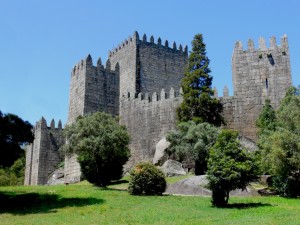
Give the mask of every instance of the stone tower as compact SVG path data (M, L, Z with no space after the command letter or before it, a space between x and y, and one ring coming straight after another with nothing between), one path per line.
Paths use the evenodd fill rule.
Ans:
M73 123L79 115L84 115L88 113L92 113L100 110L115 115L126 115L127 119L126 121L121 117L121 123L126 124L133 139L131 147L138 146L143 148L139 151L135 151L138 159L145 158L141 156L147 151L152 152L146 154L148 159L152 153L155 146L155 141L166 133L168 129L163 129L163 127L171 128L175 126L175 118L171 122L164 119L165 123L155 126L151 132L156 134L155 139L145 141L147 138L143 139L136 136L136 123L140 126L145 125L145 121L139 120L137 116L131 117L137 113L143 114L146 106L146 104L141 112L138 107L133 110L129 107L124 106L134 102L125 101L120 108L120 104L124 97L131 93L131 98L138 97L138 93L159 93L165 88L169 92L171 87L179 92L180 82L183 76L188 54L186 46L183 50L182 44L177 47L175 41L170 48L167 39L163 46L159 37L156 44L152 35L148 43L145 33L140 41L138 32L134 32L133 36L127 39L116 48L109 52L105 69L99 58L95 67L89 54L86 59L80 61L73 69L71 73L71 80L69 105L68 124ZM67 182L75 182L80 180L80 167L76 160L76 156L66 157L65 164L65 177ZM162 114L155 112L152 118L156 118ZM145 137L151 133L141 132L145 133ZM170 104L168 109L173 109ZM127 112L131 112L130 117Z
M58 149L64 144L65 140L62 134L62 126L61 121L58 122L58 126L56 128L54 120L52 120L49 127L47 127L47 121L42 117L40 121L37 122L34 128L34 134L35 138L33 143L27 147L26 156L25 179L24 185L38 185L47 184L48 179L51 174L57 167L58 163L62 160L59 154Z
M224 104L224 113L227 123L227 127L239 130L241 134L255 141L257 130L255 126L255 122L262 109L265 99L270 99L274 108L278 107L288 88L292 85L290 61L290 57L287 37L285 34L281 39L281 44L277 45L275 37L270 37L270 48L267 47L264 39L260 38L259 43L259 47L255 49L253 40L248 40L248 46L246 50L244 50L241 42L236 42L232 58L232 75L234 91L234 95L231 97L228 96L228 89L224 88L224 96L222 100Z

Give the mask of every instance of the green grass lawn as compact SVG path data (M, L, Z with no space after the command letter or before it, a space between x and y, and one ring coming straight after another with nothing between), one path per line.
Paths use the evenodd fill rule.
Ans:
M0 187L0 224L40 224L44 225L49 224L138 224L240 224L244 225L249 224L300 224L300 199L287 199L279 197L252 197L230 198L230 204L228 208L212 208L210 202L210 198L205 197L167 196L131 196L125 191L112 189L113 185L106 189L98 188L86 182L74 185L11 187Z

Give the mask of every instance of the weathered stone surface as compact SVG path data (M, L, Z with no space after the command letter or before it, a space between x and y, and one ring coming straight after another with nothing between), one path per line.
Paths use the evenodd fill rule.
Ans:
M228 128L234 129L240 131L240 134L254 141L257 141L257 130L255 123L266 99L270 99L272 106L276 109L279 105L287 90L292 84L291 73L290 56L287 37L285 34L281 39L281 45L276 45L275 37L272 37L270 41L270 48L267 48L264 39L260 38L260 43L259 48L255 49L254 44L250 39L248 46L248 49L244 50L241 42L237 42L234 49L232 57L232 76L234 91L233 96L228 96L228 90L224 91L224 95L221 99L224 106L224 115Z
M24 184L27 185L42 185L47 184L48 178L51 173L57 168L57 165L61 160L58 149L63 145L65 140L62 133L61 124L55 129L55 123L53 119L50 127L47 127L47 121L43 118L37 122L34 128L34 141L31 145L27 146L26 157L25 177Z
M169 159L169 160L166 161L161 168L165 175L168 176L177 176L186 175L186 173L184 169L183 168L181 163L177 161Z
M56 169L49 177L47 184L50 185L64 184L65 183L64 174L64 169L62 168L58 168L60 169Z
M170 146L170 142L167 141L165 137L164 137L157 143L155 153L153 160L153 164L155 165L159 165L160 166L167 160L168 156L166 152L166 149Z
M239 136L239 138L238 139L243 148L244 148L248 151L254 151L258 150L258 147L255 142L248 138L243 136Z
M168 185L165 193L168 194L190 195L192 195L211 196L211 191L207 187L208 182L207 177L207 175L203 175L199 176L195 176L189 177L174 184ZM258 192L254 189L250 187L247 187L246 190L242 191L241 189L235 190L230 192L230 196L259 196Z

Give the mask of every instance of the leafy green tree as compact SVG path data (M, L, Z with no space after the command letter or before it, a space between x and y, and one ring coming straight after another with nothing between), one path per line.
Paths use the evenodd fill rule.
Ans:
M195 172L197 175L202 174L207 170L207 163L209 152L209 150L215 142L219 132L217 128L213 126L208 123L204 123L196 124L193 120L188 122L183 122L178 125L178 130L173 131L169 132L167 136L167 140L171 143L168 149L169 154L175 154L176 158L181 162L191 156L195 161Z
M223 106L218 99L212 97L214 93L211 87L213 78L210 74L209 61L210 61L206 55L206 47L203 41L202 34L196 34L192 43L192 51L190 54L188 61L188 65L181 83L181 85L183 92L183 101L177 110L178 118L180 122L185 122L190 120L194 120L197 123L207 122L214 125L219 126L225 122L221 114L223 110Z
M256 121L256 126L260 129L259 131L259 135L260 135L267 131L274 131L276 128L277 124L276 113L274 109L271 104L271 101L268 99L266 99L265 103L261 112L257 120Z
M8 113L9 114L3 114L0 110L0 167L9 167L13 165L16 160L24 155L24 151L23 147L27 144L33 142L34 137L32 131L32 125L28 121L24 121L16 115Z
M259 136L259 146L261 150L261 164L264 172L269 173L273 176L273 182L272 186L283 196L295 197L300 196L300 122L300 102L299 89L294 87L290 88L281 102L279 108L276 112L276 116L277 120L275 129L271 131L265 132ZM273 125L266 124L266 127L273 127Z
M22 185L24 184L25 168L25 157L20 157L22 158L17 159L11 167L0 169L0 186L11 186Z
M63 146L63 148L67 154L74 153L78 155L77 159L81 167L82 172L88 181L96 185L105 187L110 181L120 179L122 175L123 166L127 161L130 155L130 151L128 147L129 141L129 135L125 127L118 124L118 120L110 115L103 112L98 112L91 115L80 117L73 124L66 126L64 132L67 139L67 144Z
M219 135L215 143L211 149L208 162L208 175L209 187L212 191L212 205L219 207L226 206L228 202L229 198L229 192L236 189L245 189L247 185L251 182L256 180L258 172L258 167L252 155L242 148L237 138L238 136L238 132L230 130L222 130Z

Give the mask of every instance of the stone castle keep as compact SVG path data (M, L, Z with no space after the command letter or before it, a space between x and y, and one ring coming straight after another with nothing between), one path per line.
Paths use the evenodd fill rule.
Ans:
M127 165L129 167L142 160L152 160L155 152L155 146L166 134L170 130L175 128L176 116L175 110L181 102L180 85L188 59L188 47L177 46L175 42L170 47L167 40L163 45L160 37L155 43L152 35L148 41L145 34L140 40L138 32L134 32L133 36L126 40L110 53L104 66L99 58L95 66L90 55L75 65L71 73L70 95L69 102L68 124L73 123L79 115L83 115L101 110L120 117L120 123L126 126L131 136L131 158ZM228 96L228 90L225 86L222 97L218 97L216 90L215 97L220 99L224 106L224 115L228 128L239 130L242 135L251 140L256 141L256 134L255 121L261 110L265 99L270 99L274 107L278 107L279 103L288 87L292 86L290 63L290 58L287 37L283 36L278 46L274 37L270 38L270 48L266 47L264 39L259 39L259 47L255 49L253 41L249 40L247 49L243 49L241 41L236 43L232 58L232 75L234 90L233 96ZM52 121L49 128L44 118L36 123L34 130L35 136L34 143L27 148L26 157L25 185L38 185L45 184L62 159L57 150L65 141L62 135L62 126L60 121L57 128ZM81 177L80 167L75 155L65 158L64 177L65 182L79 182Z

